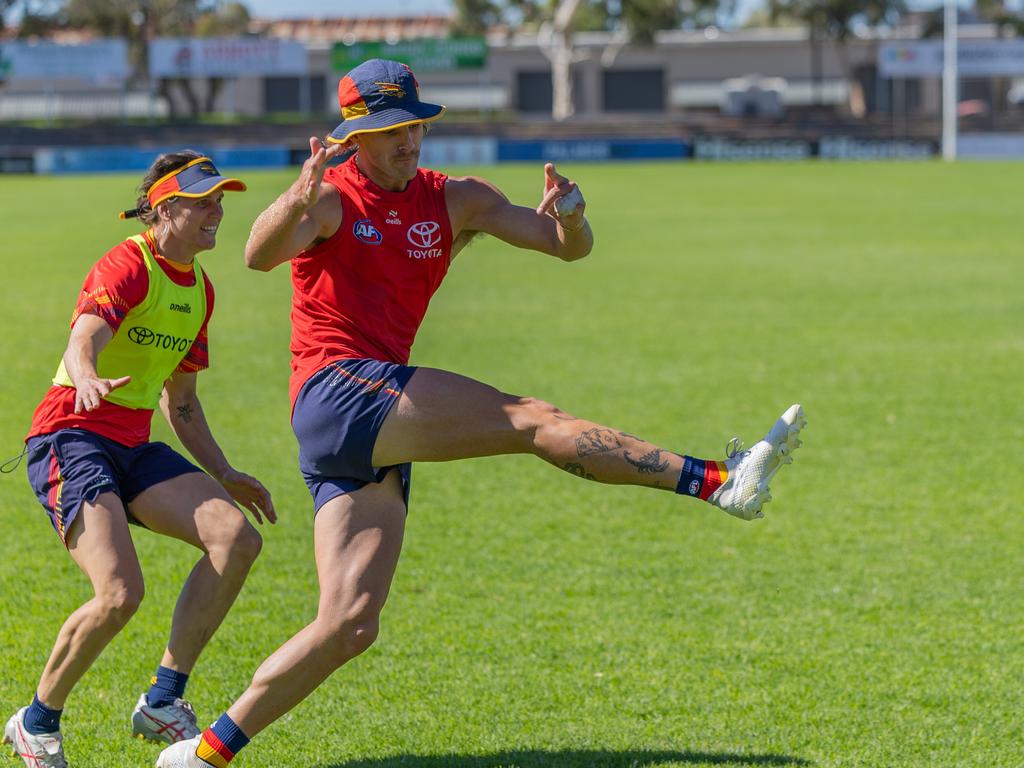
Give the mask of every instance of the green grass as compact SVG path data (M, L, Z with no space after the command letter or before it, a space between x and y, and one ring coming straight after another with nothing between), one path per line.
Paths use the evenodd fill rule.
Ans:
M790 402L803 402L810 422L796 465L778 477L765 520L747 524L671 494L585 483L525 456L417 466L405 548L377 646L327 681L310 699L259 736L237 761L242 766L341 768L638 768L650 766L1007 767L1024 764L1019 715L1024 709L1024 602L1021 593L1024 283L1020 239L1021 167L997 164L800 164L567 166L586 194L598 244L589 259L569 265L483 240L458 258L419 335L413 361L458 371L695 455L718 456L733 433L753 441ZM242 692L259 661L315 614L310 501L297 469L287 403L288 273L252 274L242 267L242 246L254 216L294 177L286 173L244 173L250 193L230 196L219 248L203 260L218 289L209 370L199 384L207 414L229 458L272 488L281 518L231 615L201 660L188 691L205 724ZM136 231L114 218L133 198L134 176L0 179L7 271L3 295L8 317L0 446L14 455L66 341L66 324L85 270L118 238ZM87 585L53 535L20 470L0 480L0 567L5 609L0 616L0 709L5 715L28 701L61 621L88 595ZM153 764L158 748L128 740L127 715L159 658L176 592L194 557L183 545L139 531L136 536L148 587L146 603L78 687L66 710L67 751L75 768ZM483 170L518 202L534 205L543 182L539 165Z

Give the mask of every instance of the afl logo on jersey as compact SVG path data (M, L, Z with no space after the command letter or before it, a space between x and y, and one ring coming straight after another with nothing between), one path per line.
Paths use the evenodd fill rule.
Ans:
M382 234L372 223L369 219L363 219L355 222L353 229L353 233L356 238L362 242L375 245L382 243Z

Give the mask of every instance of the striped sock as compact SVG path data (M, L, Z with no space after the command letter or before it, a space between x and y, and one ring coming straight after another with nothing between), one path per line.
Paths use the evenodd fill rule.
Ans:
M31 705L26 709L23 720L25 729L31 734L38 735L57 732L60 728L60 721L63 709L50 709L40 702L35 694Z
M676 490L677 494L692 496L706 501L728 478L728 472L725 462L698 459L688 456L683 456L684 462Z
M151 679L151 685L146 698L148 705L152 707L160 707L175 703L175 699L183 698L189 675L168 668L163 666L159 666L156 673Z
M226 768L237 753L251 741L225 712L210 728L204 731L199 745L196 751L198 757L216 768Z

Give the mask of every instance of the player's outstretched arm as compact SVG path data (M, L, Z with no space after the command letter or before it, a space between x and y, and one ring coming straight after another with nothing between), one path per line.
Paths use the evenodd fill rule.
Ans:
M100 377L97 371L97 362L100 352L113 337L113 331L103 319L96 315L82 314L75 322L71 332L68 345L63 357L66 369L76 389L74 413L78 414L98 408L103 398L112 391L129 383L132 377L126 376L112 379Z
M536 209L515 205L492 183L479 177L450 178L446 186L446 196L456 241L465 232L485 232L517 247L539 251L567 261L574 261L589 254L593 246L593 235L585 216L586 203L576 184L556 172L554 165L548 163L545 167L545 187L541 202Z
M276 524L277 518L270 493L257 479L232 467L213 436L205 417L196 389L196 374L177 371L165 383L160 402L161 411L183 445L202 467L208 471L226 489L233 499L250 512L257 523L262 524L264 518Z
M310 137L310 156L303 165L298 178L273 204L261 213L254 223L245 250L246 265L254 270L267 271L289 260L321 239L329 237L340 227L341 208L331 186L323 184L323 177L329 161L343 151L342 145L333 144L325 148L318 138Z

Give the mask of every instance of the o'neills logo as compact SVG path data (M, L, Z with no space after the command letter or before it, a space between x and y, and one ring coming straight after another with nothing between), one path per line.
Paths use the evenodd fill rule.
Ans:
M408 257L415 259L430 259L442 257L442 249L435 246L441 241L440 225L435 221L427 221L414 224L407 231L407 240L417 248L407 249Z
M136 326L128 329L128 339L141 346L152 346L156 348L184 352L188 350L193 340L186 337L180 337L153 331L144 327Z
M179 312L189 314L191 314L191 307L189 303L181 304L175 303L171 303L169 307L171 311Z

